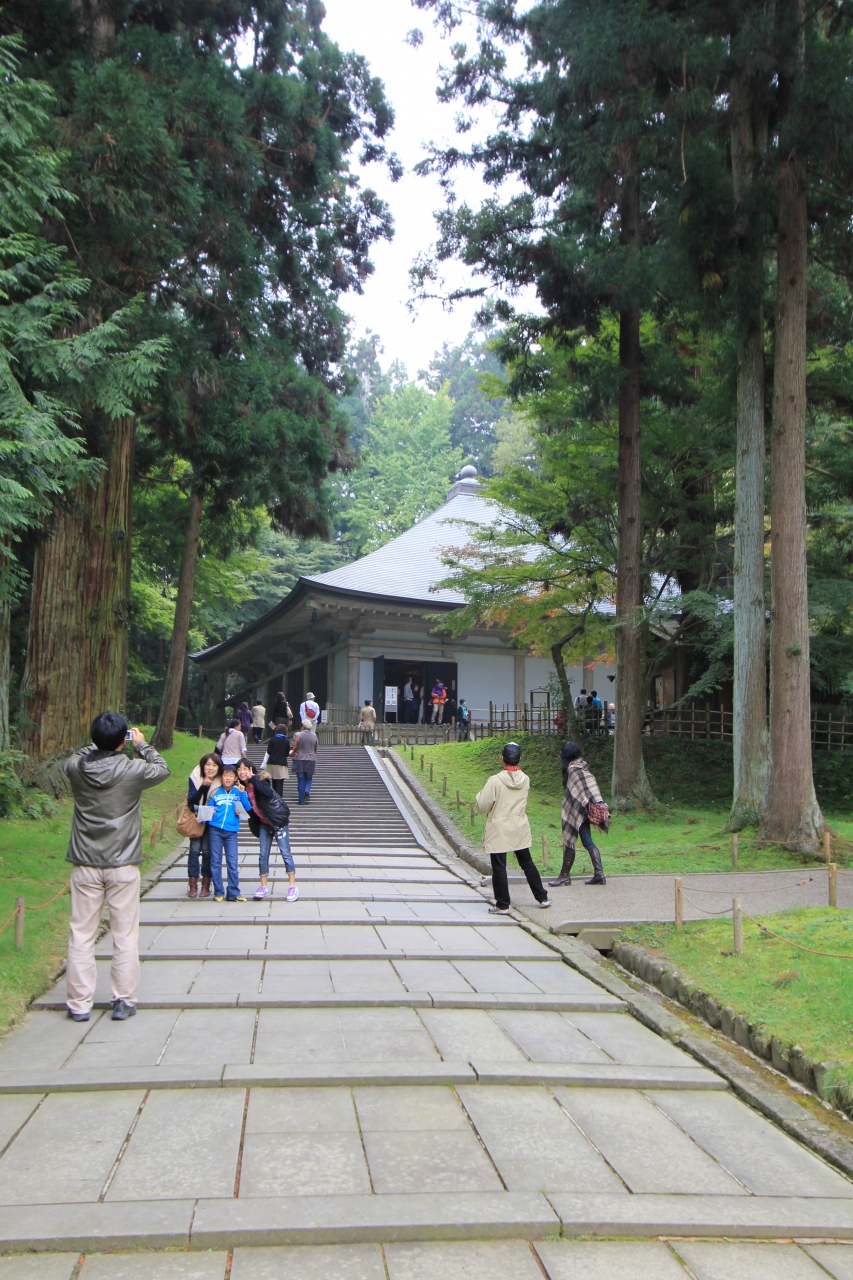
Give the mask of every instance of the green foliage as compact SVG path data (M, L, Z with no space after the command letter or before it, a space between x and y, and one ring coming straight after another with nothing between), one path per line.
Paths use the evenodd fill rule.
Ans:
M338 522L348 557L361 556L395 537L432 512L445 501L448 486L461 465L462 451L451 445L450 432L453 404L445 387L433 394L411 383L402 386L379 401L366 428L366 444L359 457L359 467L341 482Z
M0 818L18 817L22 816L34 820L50 816L56 812L56 806L42 793L26 786L21 778L19 770L25 759L23 753L12 750L0 750Z

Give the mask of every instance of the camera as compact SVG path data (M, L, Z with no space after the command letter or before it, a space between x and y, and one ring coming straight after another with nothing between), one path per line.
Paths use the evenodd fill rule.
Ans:
M128 729L126 733L126 742L129 743L133 742L132 730Z

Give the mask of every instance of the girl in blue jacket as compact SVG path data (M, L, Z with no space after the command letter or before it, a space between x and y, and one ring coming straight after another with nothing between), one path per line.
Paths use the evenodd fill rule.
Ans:
M227 868L228 889L227 900L243 902L247 899L240 893L238 859L238 834L240 822L238 810L239 805L248 813L252 811L250 801L245 792L237 787L237 775L235 767L223 764L221 776L221 786L208 797L208 804L213 806L215 811L208 824L212 876L214 888L214 900L219 903L226 897L222 877L222 855L224 850Z

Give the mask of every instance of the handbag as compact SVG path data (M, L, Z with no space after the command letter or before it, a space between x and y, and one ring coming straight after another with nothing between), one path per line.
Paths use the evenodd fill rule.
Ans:
M587 815L589 823L592 825L601 826L608 822L610 818L609 806L604 802L589 801Z
M185 799L181 807L176 823L178 832L183 836L191 838L199 838L204 834L205 824L199 820Z

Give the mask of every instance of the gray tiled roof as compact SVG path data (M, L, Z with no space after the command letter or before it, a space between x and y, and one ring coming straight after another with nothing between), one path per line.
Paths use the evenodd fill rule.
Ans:
M306 578L308 582L374 595L450 604L465 604L464 598L458 591L445 588L434 592L429 589L451 572L441 559L443 549L465 545L471 540L471 531L465 527L465 520L489 526L498 519L498 508L477 494L457 493L439 509L390 542L352 563L328 572Z

